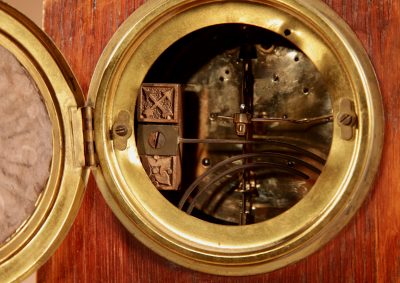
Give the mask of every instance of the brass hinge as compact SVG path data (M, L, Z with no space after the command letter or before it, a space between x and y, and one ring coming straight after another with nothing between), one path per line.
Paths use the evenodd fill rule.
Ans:
M97 161L95 153L94 131L94 127L93 108L89 106L86 106L82 108L83 129L84 149L85 161L85 165L89 167L97 165Z

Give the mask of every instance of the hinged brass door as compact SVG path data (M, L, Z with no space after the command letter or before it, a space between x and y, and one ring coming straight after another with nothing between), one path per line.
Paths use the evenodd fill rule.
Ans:
M83 197L85 185L89 175L89 170L84 167L83 144L81 125L82 117L76 116L76 108L84 106L84 97L73 75L63 57L54 45L43 32L25 17L4 3L0 1L0 46L14 57L22 69L21 73L26 72L32 81L32 88L36 87L39 94L39 100L43 101L43 111L47 111L50 127L48 128L52 153L47 184L41 190L40 197L35 201L33 214L25 221L21 225L10 238L0 244L0 282L18 281L36 270L54 251L66 235L77 213ZM38 174L35 169L25 165L24 160L28 156L22 156L21 166L26 167L32 175ZM1 80L10 75L3 67L0 74ZM20 193L19 198L29 197L28 194ZM11 77L17 85L20 79ZM25 209L17 204L13 209ZM11 153L3 148L5 156ZM8 188L2 187L3 193ZM3 162L1 166L9 166ZM16 179L21 176L14 174ZM30 140L26 140L29 146ZM10 136L11 142L14 137Z

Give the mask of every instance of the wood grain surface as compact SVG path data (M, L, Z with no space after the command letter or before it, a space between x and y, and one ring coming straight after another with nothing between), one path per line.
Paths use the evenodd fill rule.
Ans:
M268 274L238 278L232 278L213 276L191 271L175 265L160 257L142 245L130 235L113 215L100 194L93 179L90 180L82 207L72 229L64 242L52 258L38 272L38 282L291 282L400 282L400 93L400 38L399 34L400 22L400 0L326 0L325 2L335 10L354 30L362 42L370 56L380 80L386 115L386 132L382 163L374 187L365 203L354 218L338 236L319 251L298 263ZM86 94L96 63L104 47L117 28L143 2L136 0L45 0L44 28L65 55L77 77Z

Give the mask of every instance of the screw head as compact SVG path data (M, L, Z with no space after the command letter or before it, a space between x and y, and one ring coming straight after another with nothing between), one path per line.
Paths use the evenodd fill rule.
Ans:
M161 132L160 131L156 131L151 133L150 133L148 137L148 143L151 147L155 149L159 149L163 147L165 145L166 139L165 135Z
M343 113L339 115L339 123L346 126L351 126L354 122L354 117L351 115L347 113Z
M128 128L126 126L122 125L117 125L114 131L116 135L117 133L117 135L122 137L127 135L128 133Z

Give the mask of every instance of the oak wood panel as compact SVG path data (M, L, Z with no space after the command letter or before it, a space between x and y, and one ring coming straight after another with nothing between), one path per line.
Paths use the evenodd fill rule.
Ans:
M400 38L398 34L400 23L400 0L326 0L325 2L335 10L354 30L362 42L371 58L380 81L385 108L386 124L385 145L381 167L374 188L366 201L355 217L338 236L319 251L298 263L268 274L238 278L231 278L202 274L177 266L158 256L141 244L130 235L113 215L100 194L93 179L90 179L83 204L75 223L66 239L56 253L38 272L38 282L291 282L400 282L400 134L400 97L399 93L400 81ZM45 0L44 28L63 52L86 94L93 71L101 52L116 29L144 1L130 0Z

